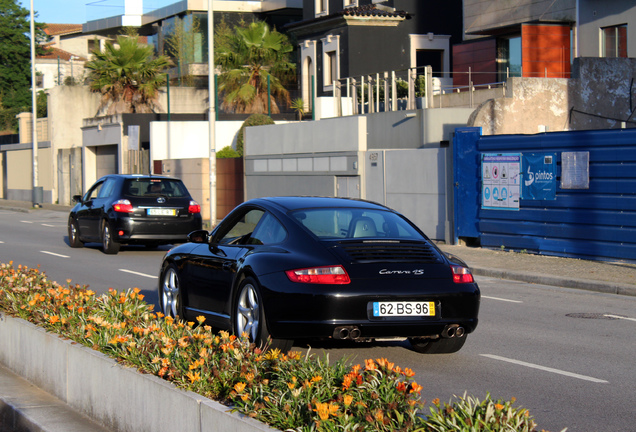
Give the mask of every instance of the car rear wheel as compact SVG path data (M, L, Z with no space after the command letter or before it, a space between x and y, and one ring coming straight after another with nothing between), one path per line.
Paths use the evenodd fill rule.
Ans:
M68 235L69 243L70 247L75 248L79 248L83 247L83 242L79 238L79 232L78 228L77 221L69 218L68 227Z
M184 319L181 290L180 289L181 285L176 267L173 265L169 265L163 273L163 274L159 288L159 296L161 311L167 316L169 316L175 319L179 318Z
M103 249L104 253L109 254L118 254L120 247L120 243L114 240L112 234L110 225L108 221L104 221L102 232L102 241Z
M460 337L431 339L421 338L408 338L414 351L425 354L446 354L458 352L463 346L468 336L464 335Z
M240 284L239 293L236 304L234 318L234 332L238 337L244 333L248 335L250 340L260 347L267 345L267 349L278 349L285 354L293 346L293 341L285 339L272 339L267 328L264 309L257 282L252 278L247 278Z

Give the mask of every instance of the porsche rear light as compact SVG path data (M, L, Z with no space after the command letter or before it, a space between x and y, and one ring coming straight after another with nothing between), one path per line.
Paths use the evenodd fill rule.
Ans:
M196 201L192 200L191 200L189 204L188 211L190 213L199 213L201 212L201 208L199 204Z
M290 270L286 271L288 278L293 282L319 284L350 284L350 279L345 269L341 266L331 266L329 267L319 267Z
M133 212L133 208L132 204L129 200L123 199L121 199L113 203L113 209L115 212L124 213L131 213Z
M456 283L473 283L474 279L472 274L469 268L463 267L464 266L451 265L451 269L453 274L453 281Z

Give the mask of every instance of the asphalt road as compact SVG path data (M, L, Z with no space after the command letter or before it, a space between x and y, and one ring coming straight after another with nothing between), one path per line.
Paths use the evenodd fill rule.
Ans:
M469 394L483 399L488 391L496 398L510 399L515 396L518 405L529 408L541 428L555 432L567 427L569 431L636 431L633 421L636 381L634 369L636 318L636 298L481 277L477 279L483 294L479 326L459 353L451 355L422 355L410 350L407 341L388 341L375 344L356 344L312 343L309 349L306 342L298 341L294 349L309 350L319 357L328 356L330 361L342 359L361 364L365 359L385 357L401 366L414 369L416 381L424 387L422 394L427 401L437 397L446 402L454 395ZM66 213L50 211L23 213L0 210L0 261L40 268L52 279L62 283L71 278L74 283L87 284L96 292L105 292L110 286L119 290L134 287L140 288L149 302L156 303L157 275L160 261L167 248L148 250L142 247L123 247L118 255L104 255L97 243L81 249L70 249L66 236Z

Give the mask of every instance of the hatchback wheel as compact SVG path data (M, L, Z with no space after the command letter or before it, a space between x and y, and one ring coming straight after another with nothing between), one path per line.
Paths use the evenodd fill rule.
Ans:
M265 316L265 312L262 306L262 302L257 282L252 278L247 278L240 284L239 293L236 304L234 318L234 331L237 336L244 334L248 335L250 340L258 346L263 348L266 344L268 349L278 349L285 354L293 346L293 341L285 339L272 339L267 328Z
M183 312L182 299L180 287L180 282L176 267L173 265L169 265L166 269L163 274L159 288L159 296L161 309L165 316L169 316L175 319L180 318L185 319Z
M79 232L78 228L77 221L69 218L68 227L68 235L69 243L70 247L75 248L79 248L83 247L83 242L79 238Z
M108 221L104 221L102 232L102 239L103 249L104 253L109 254L118 254L120 247L120 243L114 240L112 234L109 222Z
M408 338L414 351L426 354L448 354L458 352L463 346L466 341L467 337L465 334L460 337L431 339L421 338Z

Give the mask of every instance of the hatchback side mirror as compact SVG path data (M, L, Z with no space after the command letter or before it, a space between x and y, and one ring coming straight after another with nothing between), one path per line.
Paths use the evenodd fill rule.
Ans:
M188 242L197 243L209 243L209 234L207 230L197 230L188 234L187 238Z

